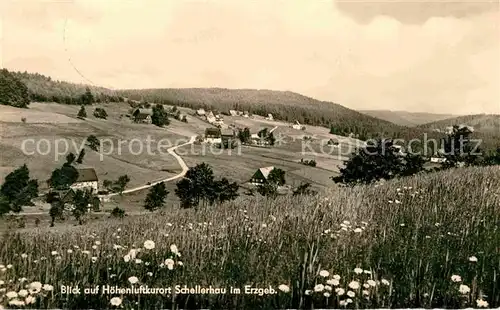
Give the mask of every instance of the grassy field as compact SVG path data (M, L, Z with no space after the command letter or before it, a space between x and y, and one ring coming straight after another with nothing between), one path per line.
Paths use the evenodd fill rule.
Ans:
M32 103L29 110L17 109L0 105L0 114L4 116L0 119L1 133L0 150L2 154L0 158L0 182L10 172L26 162L33 176L41 181L41 188L45 187L44 181L50 177L51 172L65 161L66 144L69 148L66 153L72 152L78 155L80 146L89 135L94 135L101 139L110 139L110 142L103 142L105 151L103 155L86 148L86 155L82 166L95 168L100 180L109 179L117 179L120 175L127 174L131 177L130 187L143 185L147 182L172 176L179 172L180 168L176 160L165 151L169 144L162 144L162 149L158 150L158 141L166 139L173 145L177 143L186 142L187 137L196 134L204 123L199 120L189 117L192 122L187 124L174 120L169 128L162 129L152 125L134 124L129 119L124 117L128 109L128 105L121 103L111 103L87 107L88 118L82 121L76 118L79 107L69 105ZM96 119L92 114L94 109L99 106L105 108L109 115L107 120ZM31 155L23 152L23 141L33 139L24 146L27 153L36 151L36 143L40 143L41 155L39 151ZM147 151L147 142L148 136L151 141L151 153ZM141 151L139 142L130 143L134 138L142 142L143 151ZM58 144L61 155L57 158L55 149ZM119 152L118 141L125 141ZM21 121L23 114L26 118L26 124ZM115 151L109 152L112 144ZM47 119L52 122L47 124Z
M160 213L120 220L102 219L82 227L72 227L14 230L5 232L0 242L0 303L8 307L9 300L34 302L26 307L37 308L110 308L118 304L125 309L180 308L243 308L247 309L296 308L405 308L410 307L441 308L500 307L499 275L500 265L500 171L497 167L460 169L390 181L384 184L349 188L334 188L319 197L283 198L268 201L258 197L242 197L235 202L197 211L170 208ZM128 288L167 289L150 294L130 294L125 291L112 293L101 290L107 285ZM209 294L176 292L175 286L226 288L226 293L213 291ZM62 286L78 287L81 294L65 294ZM84 290L100 285L96 294ZM247 285L259 290L244 291ZM241 288L239 293L229 288Z

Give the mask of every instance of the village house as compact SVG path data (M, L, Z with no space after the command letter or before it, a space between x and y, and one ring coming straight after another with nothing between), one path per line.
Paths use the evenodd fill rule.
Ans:
M206 114L204 109L198 109L196 112L197 115L200 116L204 116Z
M238 116L238 112L235 110L229 110L230 117L231 116Z
M267 182L270 172L275 168L272 166L268 166L270 167L266 167L260 168L255 172L250 181L253 185L261 185Z
M216 122L216 118L212 111L209 111L206 115L206 120L210 123L212 124Z
M211 144L221 143L222 141L221 134L221 130L218 128L207 128L205 131L205 135L204 142L207 143L213 143Z
M305 129L305 127L301 125L297 120L296 123L292 125L292 128L297 130L301 130Z
M152 109L138 109L134 111L133 116L133 121L137 123L142 123L151 124L152 122L152 113L153 115Z
M249 112L248 111L244 111L243 113L243 117L248 118L249 116Z
M226 130L221 130L221 138L222 142L231 140L235 140L236 139L236 135L234 131L231 129L224 129Z
M98 178L96 173L94 169L92 168L84 168L82 169L77 169L78 173L78 177L76 181L69 187L74 190L76 190L75 191L79 189L82 190L91 190L95 193L99 192L98 191Z
M265 119L270 120L274 120L273 115L270 113L269 113L267 118Z

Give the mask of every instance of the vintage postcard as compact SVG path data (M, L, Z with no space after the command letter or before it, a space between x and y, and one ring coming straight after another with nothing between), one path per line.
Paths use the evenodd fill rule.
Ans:
M303 309L500 308L500 2L476 0L0 0L0 309Z

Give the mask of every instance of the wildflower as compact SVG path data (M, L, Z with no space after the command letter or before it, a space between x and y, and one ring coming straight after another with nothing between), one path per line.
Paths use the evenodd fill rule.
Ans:
M11 299L13 300L9 301L9 305L20 307L24 306L25 305L24 301L22 301L16 298L17 299Z
M26 257L27 259L28 255L24 253L22 255L21 253L21 258L25 259Z
M92 249L96 250L98 248L96 247L98 246L94 245L93 244Z
M121 305L122 303L122 299L118 297L113 297L112 299L111 297L110 304L113 306L117 307Z
M345 300L341 300L339 303L340 306L347 306L347 302Z
M461 284L459 287L459 292L462 294L468 294L470 292L470 288L466 285Z
M355 296L355 293L352 291L348 291L347 293L347 297L348 296L352 298L356 297Z
M0 280L0 286L5 284L6 283L2 280Z
M326 270L321 270L319 273L320 276L323 277L327 277L329 276L329 272Z
M140 259L135 259L135 263L137 264L141 264L142 262L142 260Z
M13 267L13 265L11 264L9 264L5 267L8 269L14 268Z
M68 254L72 254L73 252L73 250L69 249L67 251Z
M363 269L359 268L355 268L354 271L356 274L360 274L363 273Z
M101 246L101 242L99 241L95 241L95 245L99 246L100 244Z
M354 290L356 290L360 288L360 283L356 281L351 281L348 286L350 286L348 287Z
M128 254L129 255L131 259L135 259L137 254L137 250L135 249L131 249Z
M346 220L342 222L344 223L342 224L346 225L350 225L350 222Z
M155 248L155 242L151 240L146 240L144 243L144 248L148 250L151 250Z
M31 282L28 287L30 294L36 294L40 292L42 288L42 284L39 282Z
M369 280L368 279L367 284L373 287L377 286L376 285L376 282L373 280Z
M123 258L126 263L130 261L131 260L131 256L127 254L127 256L126 254Z
M133 276L131 277L129 277L128 280L131 284L135 284L139 281L137 277Z
M53 291L54 287L52 285L48 284L44 284L43 286L43 290L46 291Z
M92 257L91 259L92 263L93 263L97 262L98 258L96 257Z
M366 296L370 295L370 292L368 290L364 290L363 289L362 294Z
M338 286L339 284L339 280L334 278L335 279L331 279L327 280L327 284L335 286Z
M36 302L36 298L32 296L27 296L25 299L25 304L27 305L34 304Z
M179 252L177 246L174 244L173 243L170 247L170 251L175 254L177 254Z
M84 251L81 251L81 253L86 255L90 255L90 251L86 250L82 250Z
M341 278L341 276L336 274L337 275L333 275L333 279L340 280Z
M19 297L23 298L27 296L29 295L27 294L29 294L27 290L23 289L19 291L18 294Z
M322 292L324 289L324 285L322 284L318 284L314 287L314 291L317 292Z
M384 279L382 279L381 282L383 284L389 286L390 284L390 282L388 280Z
M164 264L166 265L169 270L172 270L173 269L175 264L174 260L169 258L170 259L166 259Z
M23 277L24 278L20 278L19 281L19 282L23 283L23 282L27 281L27 278Z
M489 306L488 302L482 299L478 299L477 301L476 299L477 306L481 308L482 307L487 308Z
M478 260L476 256L471 256L470 258L469 256L469 261L472 262L477 262Z
M327 298L328 298L332 295L328 292L325 292L323 295Z
M282 284L280 285L279 285L278 289L283 292L288 293L290 290L289 286L285 285L286 284Z
M304 294L307 295L311 295L312 291L310 290L305 290Z
M267 224L265 223L264 223L260 226L263 228L267 228Z
M369 270L363 270L363 273L371 275L373 273Z
M182 261L178 261L177 263L179 266L183 266L183 262Z
M454 282L461 282L462 280L460 276L458 275L452 275L451 280Z
M147 275L151 277L152 275L153 277L153 273L151 272L147 272Z
M53 251L52 250L51 255L54 256L58 255L58 252L57 251Z
M357 228L353 231L356 233L361 233L363 230L361 228Z
M346 299L346 303L349 304L349 303L353 303L353 302L351 298L347 298L349 299Z
M342 288L337 288L335 291L338 296L341 296L345 294L345 290Z
M371 286L367 283L364 283L363 286L365 289L369 289L370 287Z
M10 291L6 293L5 296L9 299L17 298L18 297L18 293L14 291Z

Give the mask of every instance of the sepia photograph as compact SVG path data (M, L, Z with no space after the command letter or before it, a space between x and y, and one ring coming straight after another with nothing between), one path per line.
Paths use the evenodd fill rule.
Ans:
M500 309L500 2L496 0L0 0L0 309Z

